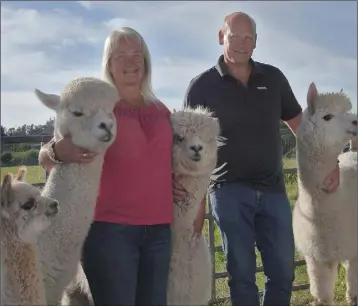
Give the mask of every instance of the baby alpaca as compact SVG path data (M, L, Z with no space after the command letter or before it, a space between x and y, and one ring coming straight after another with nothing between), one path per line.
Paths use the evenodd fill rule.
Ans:
M40 190L33 186L24 182L25 168L21 168L13 181L11 174L5 175L1 186L1 305L47 305L46 300L42 274L39 266L36 242L38 236L48 228L52 221L52 218L57 214L59 205L57 201L50 198L41 196Z
M101 80L93 78L78 78L68 84L60 95L46 94L36 89L36 95L43 104L56 112L55 129L55 140L59 139L65 135L69 135L74 144L97 154L95 160L86 164L73 163L56 164L51 171L44 188L42 194L59 200L61 204L61 211L49 229L38 239L38 244L42 270L44 275L45 286L48 304L53 305L59 303L62 298L65 289L75 278L78 269L82 269L80 263L82 247L93 219L98 192L105 152L115 139L117 126L113 111L115 106L119 99L118 92L115 87Z
M204 236L193 238L193 223L197 215L202 201L207 191L211 175L216 165L217 160L218 138L220 130L218 121L205 109L199 107L195 109L188 108L181 111L174 112L171 116L171 121L174 135L173 156L173 165L174 179L180 182L189 194L184 201L175 203L175 213L172 228L172 253L167 294L167 305L207 305L210 299L212 283L212 261L207 243Z
M307 98L307 108L303 114L301 123L297 131L297 155L299 196L293 212L293 226L296 246L299 252L304 255L307 265L307 270L310 281L310 291L318 305L334 305L334 290L338 264L342 263L346 266L347 300L350 305L356 305L358 289L358 263L357 240L358 236L357 217L357 203L358 199L357 186L357 160L356 153L350 152L340 154L345 144L351 139L357 135L357 116L350 113L351 103L349 99L343 92L318 94L316 87L312 82L309 88ZM323 183L328 174L336 167L338 157L340 161L340 185L335 193L328 193L323 190Z

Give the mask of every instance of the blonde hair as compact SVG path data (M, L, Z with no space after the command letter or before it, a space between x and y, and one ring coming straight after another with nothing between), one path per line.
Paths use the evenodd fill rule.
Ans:
M152 68L151 65L151 59L148 47L143 38L138 32L133 29L129 27L122 27L118 29L111 32L105 41L103 54L102 61L102 78L109 83L115 86L114 80L109 68L109 62L112 55L114 51L118 46L122 38L134 38L140 43L142 52L144 58L145 68L144 77L141 86L141 92L145 102L149 104L159 102L153 91L151 81Z

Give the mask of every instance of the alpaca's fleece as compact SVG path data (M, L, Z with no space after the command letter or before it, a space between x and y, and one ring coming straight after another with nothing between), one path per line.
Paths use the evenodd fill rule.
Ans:
M116 136L117 125L113 112L116 103L119 99L117 90L106 82L93 78L79 78L69 83L62 92L60 96L45 94L37 90L37 95L41 102L56 112L55 129L56 140L64 135L70 135L73 143L98 154L93 162L84 164L56 164L51 171L44 188L42 194L58 199L61 205L61 211L51 227L40 238L38 243L45 283L48 303L52 305L60 301L66 286L74 279L81 256L82 247L93 219L105 151L113 142Z
M37 237L49 227L53 218L58 212L58 202L53 199L41 196L39 189L23 181L26 170L25 168L21 168L13 181L12 175L5 175L1 188L1 299L1 305L46 305L46 298L42 275L38 259L38 254L36 244Z
M187 198L181 202L175 202L175 214L172 229L172 253L168 285L167 300L168 305L206 305L210 301L212 282L212 261L207 243L204 236L193 238L193 223L198 213L199 208L208 188L210 177L216 165L217 160L218 138L220 130L219 123L206 109L200 107L195 109L188 108L174 113L170 116L174 135L173 156L173 167L174 177L188 192Z
M307 263L307 269L311 285L311 292L318 302L330 305L333 301L333 291L336 278L336 269L339 262L356 261L358 255L356 242L358 237L357 216L357 203L358 199L357 186L357 153L349 152L339 155L346 143L353 137L357 136L357 116L348 112L351 108L350 100L343 92L335 93L318 94L315 84L311 84L307 97L307 108L304 112L301 123L297 131L297 159L299 196L293 212L293 226L296 246L299 252L305 256ZM338 157L340 161L340 185L335 193L328 193L324 191L324 180L336 166ZM357 296L357 278L349 283L351 299ZM358 279L358 270L354 272ZM352 289L353 282L356 286Z
M350 140L350 151L352 151L357 152L357 139L358 137L356 136L354 137Z
M66 289L63 296L61 301L61 305L68 306L94 306L94 303L87 279L81 264L78 265L78 270L75 277Z

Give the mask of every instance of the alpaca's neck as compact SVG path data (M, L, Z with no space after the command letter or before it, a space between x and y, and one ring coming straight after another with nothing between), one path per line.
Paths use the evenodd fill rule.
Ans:
M297 154L298 174L298 178L301 184L310 190L320 189L323 188L325 178L336 168L339 152L334 152L331 148L327 148L321 147L312 142L305 139L297 138Z
M43 282L43 278L39 267L38 254L36 244L26 244L18 237L14 224L14 220L9 220L1 217L1 278L4 283L2 285L4 292L1 293L10 304L10 302L22 305L46 305L45 291Z
M1 218L1 241L2 245L12 247L10 246L22 247L24 244L18 236L16 232L15 221L16 220L10 220L6 218L2 217ZM8 253L9 248L3 249L5 248L2 248L2 254L4 254L3 252Z
M73 196L80 197L88 197L92 198L97 196L97 190L101 177L104 156L102 155L96 156L95 160L89 163L82 163L60 164L55 166L46 183L45 190L48 186L52 192L56 192L69 191ZM87 203L82 203L82 205L87 205ZM62 195L62 197L67 195Z
M56 165L51 171L43 191L43 195L59 200L60 206L59 216L53 219L53 225L50 230L54 236L55 227L60 226L63 235L67 235L79 237L86 235L89 227L94 217L95 212L95 208L101 177L103 162L103 155L97 156L94 161L84 164L64 164ZM43 239L47 239L48 235L45 235L39 239L42 246Z
M175 220L180 220L180 225L191 230L193 227L193 223L197 217L200 206L203 199L206 193L209 182L210 175L206 174L207 175L197 176L175 175L173 178L181 184L188 194L184 201L179 202L175 203L174 207L175 215Z
M77 182L90 179L92 182L100 179L101 175L104 158L104 154L98 154L92 162L88 163L79 163L63 164L57 165L58 169L62 170L58 174L61 172L66 173L67 179L72 180L77 180ZM67 175L69 171L72 175Z

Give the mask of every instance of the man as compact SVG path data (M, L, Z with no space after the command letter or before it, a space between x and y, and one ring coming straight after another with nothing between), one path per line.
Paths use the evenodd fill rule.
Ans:
M255 283L256 258L254 248L255 242L261 254L266 278L264 305L290 305L291 294L294 277L294 243L290 205L286 193L282 170L281 141L279 128L281 118L295 134L300 121L302 109L297 101L285 76L279 69L273 66L253 61L251 57L256 45L256 24L246 13L233 13L225 18L225 22L219 33L219 42L223 47L223 53L215 66L200 74L191 81L186 94L184 105L194 107L200 105L210 108L218 118L221 125L222 134L226 139L226 144L219 149L217 169L212 175L209 193L214 218L219 227L227 263L227 269L230 276L228 281L232 305L259 305L258 289ZM338 166L326 180L327 193L334 191L339 183L339 170ZM201 233L205 211L204 200L202 208L194 224L194 228L197 234Z

